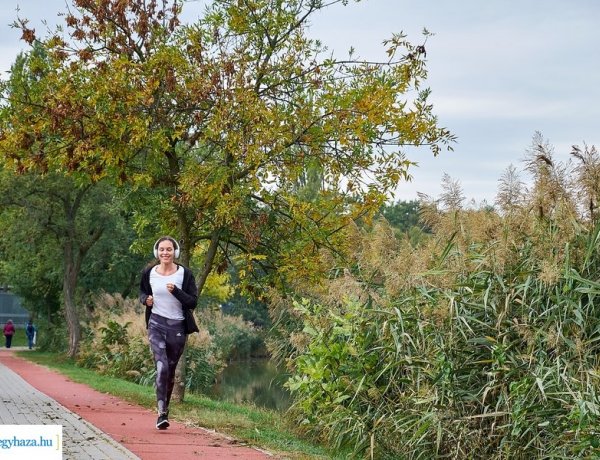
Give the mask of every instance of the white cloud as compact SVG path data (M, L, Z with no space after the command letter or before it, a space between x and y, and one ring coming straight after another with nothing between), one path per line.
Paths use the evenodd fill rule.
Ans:
M473 93L461 96L444 95L431 98L435 108L435 113L444 118L475 118L479 120L486 119L494 120L507 119L517 120L545 118L554 114L563 112L569 108L568 102L562 101L540 100L525 100L513 92L499 94L495 93L481 94Z

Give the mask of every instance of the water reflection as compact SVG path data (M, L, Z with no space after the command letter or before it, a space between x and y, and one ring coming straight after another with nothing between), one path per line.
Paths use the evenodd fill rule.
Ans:
M283 386L288 377L284 370L280 369L268 360L261 359L246 361L234 362L229 364L220 377L220 382L214 385L209 392L210 396L220 400L238 403L250 403L260 407L282 411L288 409L291 403L289 392Z

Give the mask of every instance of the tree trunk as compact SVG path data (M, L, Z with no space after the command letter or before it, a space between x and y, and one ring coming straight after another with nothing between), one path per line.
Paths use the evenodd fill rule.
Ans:
M76 234L76 218L83 199L92 185L79 189L72 203L67 199L64 200L65 213L67 224L66 230L64 236L64 245L63 249L64 259L63 292L64 311L69 333L69 344L68 355L71 359L77 355L81 336L81 332L75 297L78 279L80 273L83 260L91 247L98 241L103 232L103 228L97 228L88 232L89 236L83 241L78 244Z
M79 320L79 316L77 312L76 305L74 299L74 290L71 286L67 286L67 280L65 280L65 285L63 286L64 304L64 312L68 327L69 336L68 355L70 358L74 358L77 354L81 335Z
M63 278L63 291L64 313L68 328L69 338L68 351L68 355L71 359L77 355L81 334L79 318L75 301L75 293L77 282L78 272L77 261L74 260L71 243L67 242L64 247L65 267Z

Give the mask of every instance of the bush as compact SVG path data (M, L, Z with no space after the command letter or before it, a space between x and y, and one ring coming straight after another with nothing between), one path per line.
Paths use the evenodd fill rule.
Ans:
M42 319L41 319L36 322L36 349L43 351L58 352L62 353L68 349L68 339L69 335L65 321L58 321L55 323L51 323Z
M81 366L94 369L105 374L122 378L146 385L153 385L155 377L155 368L148 341L143 315L137 299L126 299L105 294L95 310L97 314L86 328L77 362ZM210 387L229 360L248 357L262 346L262 340L253 326L240 318L224 315L217 312L204 311L195 313L199 319L200 333L188 335L186 360L187 359L186 387L193 391L203 391Z
M466 459L597 458L600 454L599 444L600 400L597 393L600 381L600 240L600 227L590 233L582 232L561 250L562 267L541 259L528 241L516 247L501 269L488 265L490 255L482 245L469 245L460 250L451 244L438 259L447 267L455 267L458 259L476 263L468 270L439 270L419 285L395 290L393 296L380 288L365 288L368 297L352 296L337 304L304 301L296 303L294 311L304 325L294 338L297 348L291 362L293 375L288 384L295 401L292 413L303 428L336 448L350 447L356 457L368 456L379 459L448 458Z
M253 326L252 323L243 320L241 316L230 316L217 311L206 310L201 313L201 322L206 328L215 342L215 348L221 357L226 361L245 359L252 357L264 355L264 348L263 341L258 329Z
M83 367L94 369L103 374L118 377L139 383L149 383L154 373L154 364L149 350L149 346L144 329L139 326L140 318L139 313L126 309L119 314L115 312L88 328L89 332L81 344L77 362Z
M262 350L263 342L258 332L250 322L246 322L240 317L225 315L218 311L204 310L199 314L200 334L192 334L188 342L186 386L195 391L206 391L217 381L219 373L226 367L226 363L238 359L247 359Z

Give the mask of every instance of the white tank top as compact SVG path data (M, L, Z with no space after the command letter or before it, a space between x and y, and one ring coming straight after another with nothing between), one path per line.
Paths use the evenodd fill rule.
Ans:
M181 303L167 289L166 284L171 283L181 289L184 275L184 271L181 266L177 266L177 270L173 274L165 276L158 273L156 265L150 272L150 284L154 301L152 309L152 313L170 319L183 321L184 317Z

